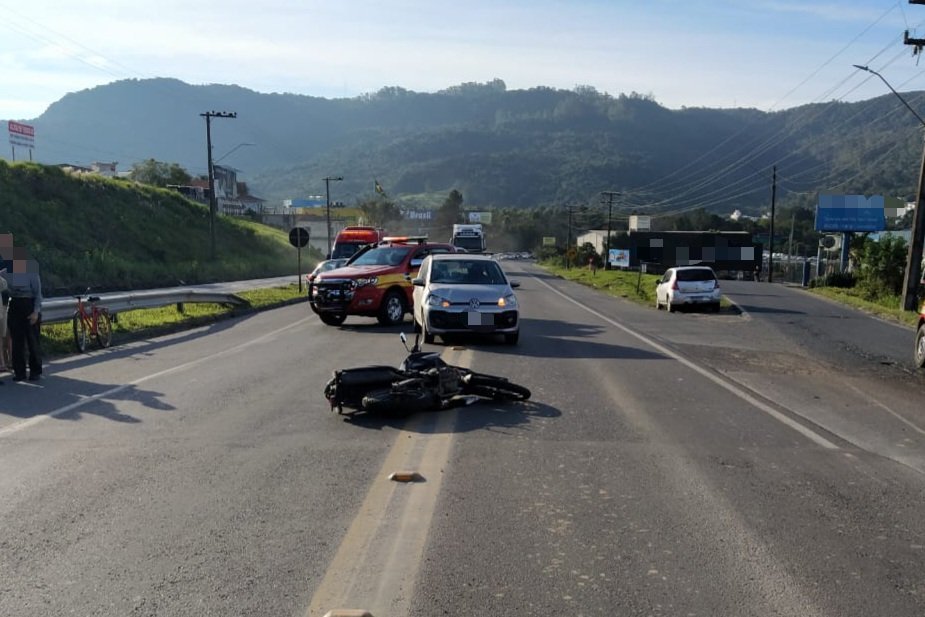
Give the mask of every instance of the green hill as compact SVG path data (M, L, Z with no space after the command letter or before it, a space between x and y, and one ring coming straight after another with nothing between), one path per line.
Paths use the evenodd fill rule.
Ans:
M216 220L216 260L210 259L209 208L169 191L125 181L89 175L74 176L57 167L0 161L0 233L12 233L16 247L25 247L39 263L46 295L62 295L91 288L97 291L138 289L285 275L297 272L297 253L288 242L285 232L249 221L220 216ZM320 255L303 256L303 261L315 261Z

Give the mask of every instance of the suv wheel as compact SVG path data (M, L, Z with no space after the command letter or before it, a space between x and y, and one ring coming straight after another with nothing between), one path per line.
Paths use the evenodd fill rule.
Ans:
M346 317L345 313L322 312L318 314L321 320L321 321L327 325L334 326L339 326L345 321Z
M382 302L378 316L378 321L383 325L391 326L399 324L403 321L405 310L404 301L399 292L394 290L387 293Z

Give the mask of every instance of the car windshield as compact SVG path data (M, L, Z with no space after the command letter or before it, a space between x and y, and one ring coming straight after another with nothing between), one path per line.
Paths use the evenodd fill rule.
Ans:
M703 281L708 281L715 280L715 276L712 270L705 268L698 268L696 269L680 269L676 271L677 280L686 282Z
M506 279L499 265L492 260L439 260L433 262L430 283L455 284L468 284L501 285L506 284Z
M371 265L386 266L396 266L401 264L412 248L407 246L395 246L391 247L383 247L372 249L356 258L351 264L355 266Z

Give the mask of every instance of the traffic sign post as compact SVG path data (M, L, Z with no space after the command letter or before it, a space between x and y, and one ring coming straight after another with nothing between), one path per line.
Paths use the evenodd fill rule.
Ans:
M298 282L299 294L302 290L301 249L308 244L310 237L309 229L304 227L293 227L289 233L289 240L292 245L297 248L298 254Z

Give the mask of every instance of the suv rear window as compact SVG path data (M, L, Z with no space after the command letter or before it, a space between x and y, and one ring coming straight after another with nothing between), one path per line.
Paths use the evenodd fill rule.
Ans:
M676 270L676 277L678 281L707 281L716 279L715 275L711 269L703 268L696 269L692 269Z

